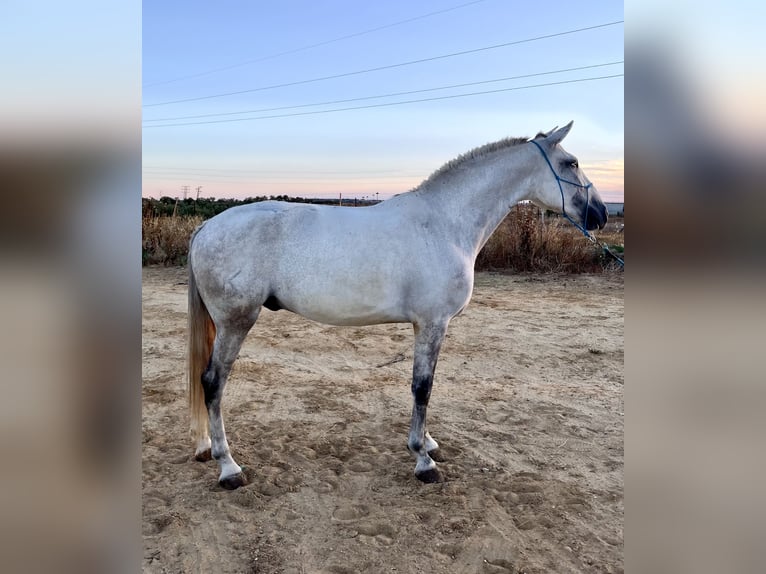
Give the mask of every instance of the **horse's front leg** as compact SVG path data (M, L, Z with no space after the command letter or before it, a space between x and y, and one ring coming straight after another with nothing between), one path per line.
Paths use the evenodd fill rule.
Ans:
M426 431L426 412L431 392L434 374L439 352L447 330L447 322L422 325L415 324L415 344L412 385L413 407L411 424L408 441L408 448L415 456L417 461L415 469L415 474L418 479L424 482L440 482L442 478L435 461L431 457L429 453L434 452L438 449L438 444Z

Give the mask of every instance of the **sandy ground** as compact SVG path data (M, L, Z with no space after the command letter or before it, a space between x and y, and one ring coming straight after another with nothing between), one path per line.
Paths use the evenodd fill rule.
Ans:
M444 483L423 485L413 477L414 462L405 448L411 408L412 326L332 327L313 323L290 313L264 310L242 349L224 395L225 423L234 458L245 467L250 484L231 493L218 487L216 462L196 463L188 433L184 364L186 305L186 269L145 268L143 276L143 572L300 573L462 573L623 572L623 478L624 276L557 276L478 274L472 303L452 323L440 356L428 415L430 432L442 447Z

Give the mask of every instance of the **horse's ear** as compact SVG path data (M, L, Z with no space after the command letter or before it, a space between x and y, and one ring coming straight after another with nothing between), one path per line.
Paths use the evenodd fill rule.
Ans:
M573 125L573 121L570 121L567 125L559 129L555 129L550 132L546 135L546 142L552 145L558 144L564 139L571 129Z
M554 127L554 128L547 132L538 132L534 138L532 139L544 139L548 137L556 130L558 126Z

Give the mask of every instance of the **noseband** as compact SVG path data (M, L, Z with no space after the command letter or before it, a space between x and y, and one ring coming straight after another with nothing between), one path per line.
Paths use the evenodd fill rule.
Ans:
M586 237L590 238L590 234L584 226L577 223L567 214L565 207L565 200L563 190L562 182L581 188L585 189L586 195L585 212L583 218L583 223L586 224L589 207L589 190L592 186L592 182L585 185L562 178L557 173L542 146L536 141L530 140L541 152L547 164L551 170L558 184L560 191L562 203L562 213L565 218L583 233Z

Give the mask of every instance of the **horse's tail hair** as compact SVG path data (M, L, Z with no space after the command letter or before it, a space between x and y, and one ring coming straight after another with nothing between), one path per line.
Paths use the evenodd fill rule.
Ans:
M187 325L188 345L187 353L188 365L187 369L190 416L190 428L192 436L195 441L208 436L208 416L201 379L211 356L216 329L205 304L201 297L197 287L191 258L192 244L199 228L192 234L189 244L188 273L188 321Z

